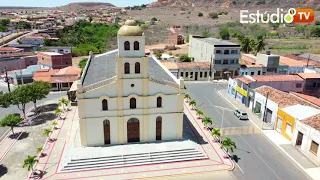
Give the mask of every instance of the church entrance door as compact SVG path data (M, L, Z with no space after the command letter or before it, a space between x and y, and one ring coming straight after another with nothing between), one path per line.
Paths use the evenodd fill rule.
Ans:
M132 118L128 120L127 125L127 139L128 143L133 142L140 142L140 133L139 124L139 120L135 118Z
M110 144L110 121L109 120L105 120L104 122L103 120L104 130L104 140L105 144Z

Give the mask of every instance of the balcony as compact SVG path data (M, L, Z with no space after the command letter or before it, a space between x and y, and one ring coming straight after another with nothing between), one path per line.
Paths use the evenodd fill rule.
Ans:
M212 58L217 59L239 59L241 55L239 54L241 53L235 54L226 54L220 53L222 54L214 54L214 57Z

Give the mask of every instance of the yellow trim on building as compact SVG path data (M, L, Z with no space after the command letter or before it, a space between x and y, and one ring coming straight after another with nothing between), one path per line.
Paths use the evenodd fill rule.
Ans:
M278 113L275 129L287 139L290 141L292 140L292 138L294 130L295 123L296 119L285 112L283 110L279 109L278 108ZM291 135L287 134L286 129L287 128L287 124L291 125ZM283 119L282 120L282 124L280 128L279 126L280 130L280 133L278 129L279 118Z
M236 91L240 93L242 95L246 97L248 96L246 95L248 95L246 90L243 89L238 86L236 86Z

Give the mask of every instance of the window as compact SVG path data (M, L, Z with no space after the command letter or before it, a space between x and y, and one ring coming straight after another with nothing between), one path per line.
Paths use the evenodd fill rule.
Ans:
M188 72L186 72L186 77L188 77Z
M234 60L230 60L230 64L234 64Z
M224 50L224 54L229 54L229 50Z
M53 87L51 88L56 88L58 86L56 85L58 84L54 83L50 85Z
M301 88L302 86L302 84L300 83L296 83L296 88Z
M317 83L317 87L320 87L320 83Z
M125 41L124 44L124 50L130 50L130 42L129 41Z
M124 65L124 68L125 74L130 74L130 65L127 61Z
M316 87L316 83L313 83L313 87Z
M221 54L221 50L216 50L216 54Z
M238 64L239 62L239 60L235 60L235 63Z
M193 72L190 72L190 76L193 76Z
M135 64L135 72L136 74L140 74L140 64L141 63L137 62Z
M237 54L237 50L231 50L231 54Z
M159 97L157 99L157 107L159 107L157 108L162 107L162 99L163 98Z
M221 64L221 60L215 60L215 64Z
M106 99L103 99L102 102L102 110L104 110L104 111L108 110L108 103Z
M316 155L318 150L319 144L312 140L310 148L310 151Z
M180 77L183 77L184 73L182 72L180 72Z
M228 60L223 60L223 64L228 64Z
M207 72L204 72L204 76L206 79L207 75Z
M200 72L200 78L202 78L203 74L203 72Z
M282 126L282 118L278 117L277 128L275 129L279 132L281 132Z
M139 43L140 42L136 41L134 43L134 50L139 50Z
M216 71L214 74L215 77L220 77L221 75L221 71Z
M251 75L254 75L254 72L251 72Z
M286 123L286 134L288 134L291 138L292 136L292 125L290 123Z
M258 74L259 76L261 73L259 69Z
M248 72L245 72L245 75L248 75Z
M135 98L131 98L130 101L130 109L136 109L136 99Z
M62 87L68 87L69 86L68 83L62 83Z

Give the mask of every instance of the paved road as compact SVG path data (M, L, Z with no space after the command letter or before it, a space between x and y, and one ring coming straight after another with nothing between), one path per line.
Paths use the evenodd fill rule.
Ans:
M253 180L259 179L260 180L274 180L278 179L285 180L307 180L310 178L304 174L304 172L297 167L271 143L262 135L260 131L253 126L249 121L241 121L235 117L231 111L225 111L223 127L230 130L225 131L231 139L235 142L237 147L232 154L237 156L238 162L233 173L236 179ZM205 115L211 117L216 127L220 127L222 119L222 110L212 106L220 106L234 110L234 108L218 95L216 90L227 89L227 83L190 83L186 82L187 94L190 89L191 91L190 96L197 101L197 106L204 111Z
M66 96L66 91L62 92L52 92L45 98L37 102L37 105L39 105L44 102L54 100L59 100L61 96ZM0 108L0 120L6 115L12 113L22 113L18 108L17 106L11 106L8 108ZM0 91L7 92L8 92L7 86L1 79L0 81ZM27 110L33 107L33 103L30 103L26 104L26 110Z

